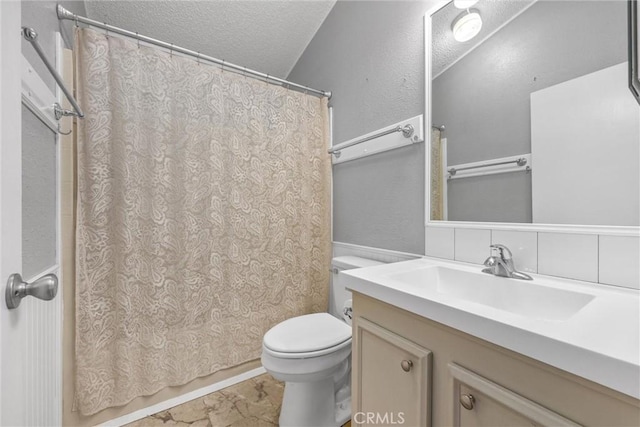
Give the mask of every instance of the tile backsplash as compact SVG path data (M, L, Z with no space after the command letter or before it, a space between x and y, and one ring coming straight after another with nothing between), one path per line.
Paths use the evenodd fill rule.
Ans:
M619 236L607 236L601 235L599 239L599 282L607 284L623 286L633 288L640 288L640 249L639 238L635 237Z
M454 229L454 259L457 261L481 264L485 261L490 254L491 234L491 230L473 229Z
M491 230L491 244L502 244L508 247L511 251L515 260L517 260L516 267L519 271L534 273L538 273L538 237L536 232L500 230Z
M433 257L449 259L454 259L454 234L455 230L452 228L441 228L429 227L426 230L425 245L425 255Z
M640 236L614 236L606 235L479 229L447 227L426 227L426 256L448 259L479 264L483 262L489 254L489 244L502 243L512 251L516 268L520 271L567 278L630 288L640 289Z
M538 236L538 273L548 275L594 282L598 282L598 235L570 234L547 233L540 232Z

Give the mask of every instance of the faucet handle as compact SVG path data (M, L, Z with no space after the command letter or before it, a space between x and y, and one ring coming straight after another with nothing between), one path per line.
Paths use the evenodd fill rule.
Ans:
M497 264L496 257L492 255L493 256L489 256L484 262L484 266L489 267L491 268Z
M501 244L494 244L490 245L490 247L493 251L493 249L497 250L499 254L502 259L507 260L512 259L512 254L510 250L505 246Z

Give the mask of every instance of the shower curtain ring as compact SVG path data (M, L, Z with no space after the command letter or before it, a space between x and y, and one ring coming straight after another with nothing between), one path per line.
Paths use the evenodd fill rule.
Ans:
M199 67L200 64L200 57L201 53L199 51L197 54L197 63Z
M224 73L225 60L223 58L221 68L222 73Z
M78 22L78 18L77 14L75 15L74 16L75 27L77 28L79 27Z
M136 32L136 36L137 44L138 49L140 49L140 41L139 34L140 33Z
M247 70L246 66L244 67L242 68L244 68L243 73L244 78L246 79L246 74Z
M265 84L268 84L269 82L270 76L268 73L265 80Z
M108 40L109 36L109 31L108 26L106 22L104 22L104 24L106 32L106 37Z
M172 59L173 55L173 51L174 43L171 43L170 52L170 56Z

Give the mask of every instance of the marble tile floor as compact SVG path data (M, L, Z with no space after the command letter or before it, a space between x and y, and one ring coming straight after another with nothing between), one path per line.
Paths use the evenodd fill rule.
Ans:
M125 427L268 427L277 426L284 388L284 384L274 379L268 374L264 374L197 399L185 403L129 424ZM345 427L351 426L348 422Z

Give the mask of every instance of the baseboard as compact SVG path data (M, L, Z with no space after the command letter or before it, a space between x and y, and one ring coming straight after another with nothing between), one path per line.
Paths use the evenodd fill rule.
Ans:
M333 246L333 256L357 256L387 263L394 262L404 261L421 258L424 256L422 255L384 249L364 246L334 241L332 244Z
M190 392L131 413L103 423L99 426L119 427L146 417L163 411L214 392L228 387L249 379L267 373L263 367L259 367L233 377Z

